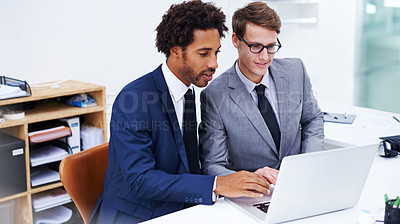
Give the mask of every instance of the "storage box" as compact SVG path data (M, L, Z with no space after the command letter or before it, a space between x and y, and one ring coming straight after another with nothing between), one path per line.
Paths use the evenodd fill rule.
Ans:
M10 135L0 132L0 198L27 191L26 175L25 156L25 141Z
M12 200L10 201L8 201L0 203L0 223L5 224L14 224L14 206L15 202Z

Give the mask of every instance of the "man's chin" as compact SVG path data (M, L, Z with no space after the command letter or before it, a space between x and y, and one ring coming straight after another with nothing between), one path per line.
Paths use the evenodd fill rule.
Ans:
M199 81L201 80L198 81L194 83L193 84L198 87L200 88L205 87L208 85L208 81Z
M268 70L268 66L267 68L261 69L255 69L253 70L253 74L260 77L264 76L267 72Z

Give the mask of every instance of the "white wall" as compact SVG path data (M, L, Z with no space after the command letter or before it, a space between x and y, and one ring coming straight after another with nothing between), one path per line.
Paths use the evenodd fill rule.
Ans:
M156 51L155 44L155 34L154 30L159 23L164 12L174 3L182 1L175 0L136 1L131 0L0 0L0 74L25 80L32 84L42 82L64 79L73 79L105 85L107 90L107 103L109 107L120 89L129 82L152 70L165 60L164 56ZM353 105L354 87L356 25L356 9L358 0L321 0L319 4L319 24L313 26L283 25L280 39L284 47L276 57L301 57L306 65L319 101L335 101ZM237 56L230 39L231 31L222 42L222 52L219 57L219 66L217 76L232 65ZM243 7L248 0L215 0L217 6L221 7L227 15L227 24L230 29L232 13L239 7Z
M319 101L330 101L353 105L354 103L354 75L356 71L356 60L355 56L356 52L357 32L358 28L357 23L358 0L321 0L319 4L319 19L317 25L305 25L283 24L280 37L284 46L279 53L279 57L299 57L304 61L313 86L314 91Z

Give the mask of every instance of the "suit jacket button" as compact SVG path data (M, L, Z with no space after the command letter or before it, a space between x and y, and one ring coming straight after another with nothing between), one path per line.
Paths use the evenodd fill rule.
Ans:
M190 197L190 200L188 201L193 202L193 197Z
M189 201L188 197L185 197L185 202L188 202Z
M199 199L198 201L198 198L194 198L194 202L197 203L198 203Z
M199 203L202 203L203 201L204 200L200 197L198 200Z

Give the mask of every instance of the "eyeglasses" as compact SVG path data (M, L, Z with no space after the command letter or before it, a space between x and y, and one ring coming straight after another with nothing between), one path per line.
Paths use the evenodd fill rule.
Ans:
M282 46L278 38L277 37L278 44L271 45L265 46L261 44L249 44L239 35L237 35L240 39L242 41L247 45L252 53L257 54L262 52L264 48L266 48L268 53L271 54L275 54Z

